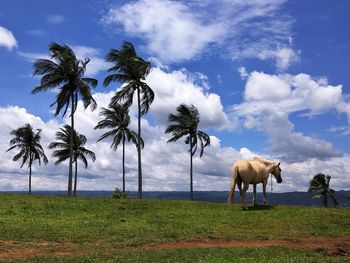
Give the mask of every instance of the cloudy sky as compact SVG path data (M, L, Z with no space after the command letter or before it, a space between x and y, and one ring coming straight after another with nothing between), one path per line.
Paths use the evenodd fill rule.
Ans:
M104 0L51 1L41 0L13 0L0 2L0 121L0 190L26 190L28 169L19 169L20 164L12 161L13 153L4 153L9 146L10 131L27 123L42 131L42 142L48 156L52 155L46 146L55 139L55 132L70 120L66 117L55 117L49 105L55 100L55 91L33 95L29 93L39 82L39 78L32 76L34 59L48 57L48 45L53 42L70 45L79 58L89 57L91 61L88 65L86 75L98 79L101 84L110 65L103 59L110 48L119 48L123 40L132 41L141 57L152 62L153 68L146 80L156 95L148 115L142 120L143 136L146 144L143 152L144 190L189 190L189 158L186 146L183 141L167 145L168 135L164 134L168 116L180 103L195 104L200 112L201 128L211 136L211 147L207 148L202 158L196 157L194 161L194 190L228 190L230 182L230 168L237 159L248 159L255 155L270 159L281 161L283 184L274 186L276 192L305 191L312 176L320 172L331 174L334 189L350 189L350 153L349 148L350 94L350 30L350 2L346 0L333 1L241 0L201 0L181 1L159 0L120 1ZM121 149L114 152L109 147L110 141L96 143L101 133L92 129L100 119L99 108L93 112L79 105L76 115L76 129L88 138L87 147L97 154L97 162L89 164L89 169L80 168L78 188L88 190L110 190L116 186L121 187ZM66 190L68 165L55 166L51 157L49 164L41 167L35 166L33 176L33 190ZM127 189L136 190L137 155L135 146L129 145L126 152L127 178ZM114 84L104 88L100 83L93 93L99 107L106 107L120 84ZM132 128L136 129L135 109L131 109L132 117Z

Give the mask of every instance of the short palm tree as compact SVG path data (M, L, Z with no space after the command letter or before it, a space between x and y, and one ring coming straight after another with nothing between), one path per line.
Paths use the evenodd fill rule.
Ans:
M316 190L317 194L313 197L315 198L319 198L323 197L323 201L324 207L328 208L328 196L331 197L334 203L334 207L338 205L338 201L336 199L334 195L335 191L329 187L330 183L331 176L320 173L316 175L315 175L311 181L310 180L308 192L315 192Z
M173 137L167 141L169 142L173 142L185 136L185 143L189 144L190 162L190 195L192 201L193 199L193 167L192 160L198 146L198 140L200 145L200 158L203 154L204 148L210 145L210 138L205 132L198 130L198 127L200 120L198 109L193 105L189 106L184 104L182 104L177 107L177 115L173 114L169 114L169 122L173 123L168 126L165 133L170 133Z
M112 82L119 82L123 85L113 98L111 104L116 104L120 103L124 106L128 107L132 105L135 91L137 95L138 115L138 137L141 138L141 116L147 113L154 99L154 92L144 81L151 69L151 64L138 56L132 43L124 42L122 46L119 50L115 49L111 49L107 55L105 60L115 64L108 70L111 74L104 79L104 85L107 86ZM138 198L142 198L142 177L141 154L141 144L137 144L138 158Z
M33 127L29 124L27 124L15 130L12 130L10 134L14 136L14 138L10 140L10 148L6 150L8 151L12 150L16 148L20 151L13 157L13 161L17 161L20 159L22 159L21 169L28 160L29 174L29 194L31 194L31 187L32 165L36 159L41 166L41 159L43 160L44 164L48 164L48 160L41 145L40 146L41 134L40 136L41 130L38 128L36 134L33 130Z
M73 129L73 133L70 125L64 125L64 127L59 129L61 130L56 133L56 139L59 141L53 142L49 145L49 149L57 149L53 152L52 156L57 158L56 165L61 163L65 161L70 158L70 142L71 134L73 134L73 161L75 165L74 196L76 196L77 182L78 164L78 160L82 161L86 169L88 165L87 157L91 158L93 162L97 159L94 153L84 147L87 141L86 137L83 135L78 133Z
M90 105L93 111L96 107L96 103L91 94L91 87L97 87L97 80L92 78L83 77L86 70L86 67L90 60L87 58L84 60L78 60L70 47L66 45L60 45L56 43L52 43L49 47L51 55L51 59L37 59L34 65L34 70L33 75L41 75L41 81L39 86L35 87L32 91L33 95L38 92L50 90L58 88L59 91L57 95L56 100L51 106L56 105L56 109L55 113L56 117L62 110L64 117L70 105L71 112L70 114L71 120L71 126L74 130L74 113L77 107L79 94L85 108L86 108ZM68 195L71 195L72 189L72 182L73 148L70 148L68 186ZM73 136L70 139L70 145L73 146Z
M123 178L123 193L125 193L125 146L126 140L130 142L131 140L136 146L140 145L143 149L144 143L141 137L139 137L137 133L130 129L128 127L130 123L130 117L128 113L128 109L118 104L112 104L107 108L103 108L99 116L104 116L105 119L100 121L94 129L110 129L100 137L98 141L104 140L109 137L113 137L111 148L116 151L120 143L122 143L122 156Z

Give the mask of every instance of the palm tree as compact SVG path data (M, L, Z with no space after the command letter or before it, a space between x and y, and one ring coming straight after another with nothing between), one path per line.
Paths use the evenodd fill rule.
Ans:
M210 145L210 138L205 132L198 130L198 125L200 121L199 113L197 108L193 105L189 106L185 104L182 104L177 107L177 115L173 114L169 114L169 122L173 122L175 124L170 124L166 129L165 133L171 133L173 137L166 142L172 142L176 141L186 135L185 142L187 144L189 144L190 162L190 196L193 201L193 167L192 160L197 148L199 140L200 146L200 158L203 154L204 148Z
M115 49L111 49L107 55L105 60L115 64L108 70L111 74L104 79L104 85L107 86L112 82L119 82L123 85L120 90L116 93L112 99L111 104L116 104L121 103L123 106L128 107L132 105L135 91L137 95L138 113L138 137L141 138L141 117L147 113L154 99L154 92L144 81L151 69L151 64L138 56L132 43L124 42L120 50ZM141 154L141 144L137 144L138 158L138 198L142 198L142 177Z
M31 183L32 169L32 165L35 160L38 160L39 166L41 165L41 159L43 160L44 164L48 164L48 160L40 143L41 135L40 136L41 130L38 128L36 134L33 130L33 127L29 124L25 124L25 125L15 130L12 130L10 134L14 136L14 138L10 140L10 148L6 150L8 151L12 150L16 148L19 149L19 153L13 157L13 161L17 161L22 158L22 162L21 169L28 159L29 174L29 194L31 194Z
M56 105L56 109L55 113L56 117L62 110L64 116L71 105L71 111L70 115L71 119L71 126L74 130L74 113L77 107L79 94L81 98L84 106L86 108L90 105L93 111L96 107L96 103L91 94L91 87L97 87L97 79L83 77L90 59L78 60L70 47L66 45L60 45L56 43L52 43L49 47L51 55L51 60L47 59L37 59L34 65L34 70L33 75L41 75L41 81L39 86L35 87L32 91L33 95L38 92L50 90L58 88L59 91L55 101L51 106ZM73 136L70 139L69 171L68 182L68 195L71 195L72 189L72 181L73 147Z
M308 192L312 192L317 191L317 194L313 197L315 198L319 198L323 197L323 201L324 207L328 208L328 196L332 198L335 207L339 204L334 195L335 191L329 187L331 176L320 173L316 175L315 175L311 181L310 180Z
M100 115L105 117L105 119L100 121L94 129L111 129L99 137L98 142L109 137L113 137L113 140L111 144L111 148L115 151L117 150L119 144L122 142L122 156L123 178L123 193L125 193L125 144L126 140L131 141L138 147L139 143L142 148L144 147L144 143L141 137L139 137L137 133L128 128L130 121L130 117L128 113L128 109L118 104L110 104L108 108L102 108Z
M61 130L56 133L56 139L59 141L53 142L49 145L49 149L58 149L53 152L52 156L57 158L56 165L61 163L65 161L70 158L70 152L71 146L70 142L71 134L73 134L73 161L75 164L75 169L74 192L74 196L76 196L77 182L78 164L78 160L82 161L86 169L88 165L87 157L91 158L93 162L97 159L94 153L84 147L87 141L86 137L83 135L78 133L74 130L68 125L64 125L64 127L59 129Z

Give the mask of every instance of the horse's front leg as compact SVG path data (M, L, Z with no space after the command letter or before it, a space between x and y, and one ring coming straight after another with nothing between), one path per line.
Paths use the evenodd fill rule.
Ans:
M244 183L243 186L243 188L241 192L241 202L242 208L243 210L247 210L247 207L245 199L246 193L247 189L248 191L249 185L248 183Z
M257 201L256 196L256 184L254 184L253 187L253 206L257 206L257 202L256 199Z
M267 205L266 192L266 190L267 182L263 182L263 202L265 206Z

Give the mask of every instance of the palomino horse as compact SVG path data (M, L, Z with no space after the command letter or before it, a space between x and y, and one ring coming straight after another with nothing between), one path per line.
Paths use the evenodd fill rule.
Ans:
M263 186L263 197L264 205L266 205L266 186L268 181L268 177L270 173L275 177L278 183L282 183L280 163L275 162L263 159L258 157L254 157L252 161L238 160L234 165L232 169L232 179L229 196L228 197L227 204L232 204L234 197L234 193L236 184L237 184L240 192L241 198L242 208L247 209L245 198L246 192L249 188L249 184L253 184L253 204L257 206L256 199L256 185L262 182ZM241 187L243 182L243 188Z

